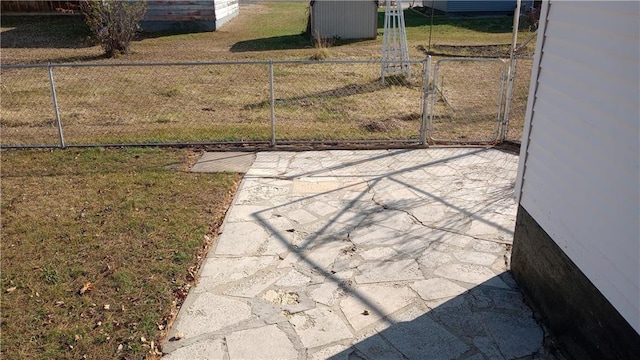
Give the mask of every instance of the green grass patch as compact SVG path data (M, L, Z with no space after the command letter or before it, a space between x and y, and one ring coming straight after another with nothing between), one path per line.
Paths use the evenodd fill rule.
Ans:
M195 174L184 171L189 160L196 154L189 150L129 149L94 149L81 150L25 151L6 151L2 153L2 197L0 201L2 216L1 270L2 312L2 357L6 359L44 359L81 358L86 355L92 358L142 358L152 353L151 341L157 346L169 321L175 313L175 291L187 289L193 279L189 275L198 265L200 256L207 243L205 239L221 223L239 178L237 174Z

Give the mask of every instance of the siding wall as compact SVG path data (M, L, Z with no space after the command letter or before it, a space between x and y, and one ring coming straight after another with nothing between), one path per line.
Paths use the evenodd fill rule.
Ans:
M520 203L630 324L640 334L640 125L640 3L633 1L550 1L542 36L539 36L534 76L532 80L517 189L520 196Z
M377 35L377 3L374 1L342 1L316 0L312 6L311 32L314 37L318 35L323 38L327 38L338 37L342 39L374 39Z
M184 0L180 1L170 0L147 0L147 12L141 26L147 31L178 30L209 31L214 30L238 14L238 0Z
M216 16L215 11L215 6L213 0L205 1L162 1L157 1L151 0L147 2L147 11L145 15L145 21L215 21Z
M147 10L142 25L145 30L151 31L179 29L190 30L214 30L237 15L239 11L239 0L147 0ZM59 14L63 12L69 12L77 7L77 0L61 1L19 1L1 0L0 7L3 14Z
M231 19L238 15L239 11L239 0L215 0L216 29Z

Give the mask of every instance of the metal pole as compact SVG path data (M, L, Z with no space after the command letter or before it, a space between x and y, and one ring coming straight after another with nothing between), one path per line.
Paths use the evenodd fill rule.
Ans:
M427 55L425 62L424 75L424 85L423 102L421 130L420 135L421 141L421 145L426 146L427 144L427 116L429 96L430 78L431 55Z
M61 149L66 147L64 139L62 126L60 118L56 90L54 80L53 72L52 68L51 63L48 63L47 66L50 83L51 92L52 96L57 125L59 133L60 145Z
M276 142L276 130L275 107L275 101L274 78L274 70L273 61L269 60L269 70L270 92L270 99L271 121L271 140L270 145L275 148Z
M519 23L521 4L521 0L517 0L514 12L512 43L510 51L510 59L507 77L508 81L505 100L504 113L502 131L500 135L500 141L504 141L506 137L508 129L509 115L515 76L516 66L515 54L516 54Z
M429 37L428 44L427 53L430 54L430 52L432 37L433 22L434 16L434 0L432 0L431 5L430 27L429 30Z

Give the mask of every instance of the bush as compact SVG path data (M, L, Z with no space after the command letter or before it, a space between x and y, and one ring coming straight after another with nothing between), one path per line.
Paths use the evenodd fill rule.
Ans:
M138 29L138 25L144 16L146 9L146 1L140 1L96 0L85 0L80 2L80 11L83 15L87 24L103 48L107 57L114 57L120 54L125 54L129 52L130 44L134 38Z

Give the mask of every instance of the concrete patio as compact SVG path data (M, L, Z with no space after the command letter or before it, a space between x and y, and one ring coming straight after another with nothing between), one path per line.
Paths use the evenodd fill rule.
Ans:
M519 157L493 148L436 148L414 150L263 152L255 154L223 155L223 163L251 162L219 235L202 268L198 285L192 288L169 335L172 339L162 346L167 359L542 359L555 358L544 345L545 336L507 270L517 207L512 197ZM209 171L205 164L198 164L199 171Z

